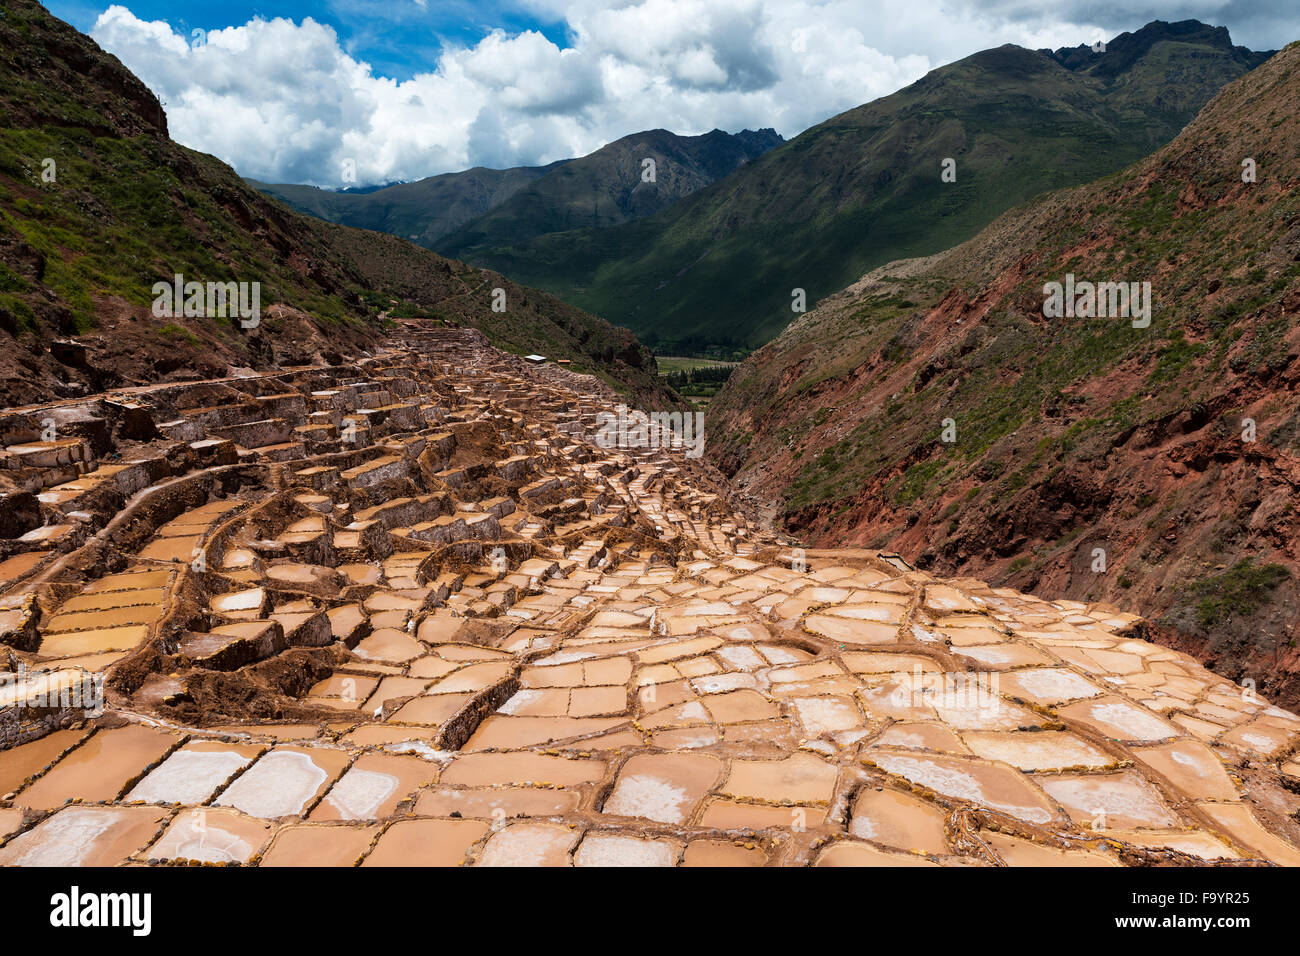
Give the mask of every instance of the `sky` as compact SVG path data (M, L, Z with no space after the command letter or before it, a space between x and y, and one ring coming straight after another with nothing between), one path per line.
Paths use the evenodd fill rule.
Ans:
M788 138L837 113L900 89L938 66L1003 43L1046 49L1105 40L1154 20L1196 19L1228 27L1236 44L1270 50L1300 38L1300 5L1293 0L833 0L333 0L319 4L290 0L129 0L111 4L86 0L45 0L51 12L92 36L145 82L164 102L173 139L217 156L249 178L329 187L411 180L477 166L539 165L589 152L630 133L661 127L683 135L771 127Z

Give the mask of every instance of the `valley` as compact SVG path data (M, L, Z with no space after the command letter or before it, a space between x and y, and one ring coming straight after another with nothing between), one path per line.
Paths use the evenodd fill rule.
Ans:
M1297 805L1299 718L1209 672L1187 655L1145 641L1145 621L1110 605L1046 600L967 577L945 581L879 550L799 548L750 519L717 473L662 437L612 446L600 434L616 395L594 379L496 351L475 331L430 330L413 321L350 369L290 368L231 379L153 386L10 412L18 418L55 420L66 437L6 446L3 461L55 523L17 538L26 550L0 564L0 626L13 663L0 690L0 863L21 865L472 866L995 866L1298 865L1300 825L1278 809Z
M320 901L307 867L1100 868L1267 869L1300 865L1300 516L1300 42L1256 52L1200 20L1155 21L1105 41L1037 51L1009 43L917 70L897 89L794 133L765 116L786 52L750 61L726 44L664 63L620 60L675 33L661 22L591 66L579 50L601 31L492 30L470 51L448 42L434 70L391 81L343 51L343 20L253 19L197 44L116 4L87 36L31 0L8 0L0 20L0 688L0 867L94 867L156 893L188 922L201 878L258 880L261 867L303 867L277 891ZM395 150L400 115L423 135L417 170L335 190L259 180L172 137L193 133L204 90L169 108L147 44L158 41L197 78L212 54L269 35L286 89L307 70L318 122L275 94L241 114L243 58L216 83L231 123L273 115L321 136L311 182L332 182L330 124L347 119ZM597 139L605 105L645 79L656 107ZM676 83L688 86L694 136L658 127ZM69 881L50 894L28 871L61 930L81 890ZM733 134L700 120L726 83ZM392 880L373 884L389 912L411 907ZM330 93L328 65L344 64L356 95ZM494 55L514 42L530 57L513 73ZM1016 891L989 882L988 899L1026 909ZM523 89L553 48L564 68ZM556 143L587 143L585 155L552 161ZM462 144L473 162L431 177ZM307 161L288 135L279 171ZM172 879L177 867L249 870ZM1239 890L1215 871L1215 905Z

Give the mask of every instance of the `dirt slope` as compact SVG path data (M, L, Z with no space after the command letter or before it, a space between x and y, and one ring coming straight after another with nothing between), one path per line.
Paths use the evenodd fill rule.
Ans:
M1049 194L1000 218L977 237L938 256L886 265L821 304L739 368L710 408L709 452L746 492L765 500L791 530L813 545L890 547L937 573L974 575L1048 596L1118 601L1159 621L1159 638L1198 654L1232 678L1250 677L1280 701L1300 701L1300 655L1296 651L1297 489L1300 485L1300 327L1300 169L1300 45L1295 44L1223 90L1169 146L1120 173L1084 187ZM1045 318L1045 283L1066 281L1067 273L1088 281L1150 282L1153 308L1148 328L1125 318ZM1257 181L1243 182L1245 160L1253 160Z

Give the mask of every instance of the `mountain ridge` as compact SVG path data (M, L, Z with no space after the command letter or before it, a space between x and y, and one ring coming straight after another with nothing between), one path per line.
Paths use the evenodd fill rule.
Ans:
M1068 68L1046 53L1007 46L977 53L935 70L899 91L828 118L724 178L647 218L601 229L583 229L467 251L466 258L540 286L631 329L662 351L698 351L711 345L758 346L776 334L791 318L792 291L802 288L810 302L835 291L875 266L898 258L935 253L969 237L1003 211L1047 189L1082 183L1124 167L1172 139L1220 87L1268 57L1232 46L1224 30L1191 21L1170 24L1157 21L1111 42L1116 46ZM956 160L956 181L940 181L944 158Z
M570 223L590 205L586 217L605 226L644 216L716 179L783 141L774 130L743 130L732 135L717 129L695 136L682 136L660 128L626 135L589 154L534 167L524 166L500 170L478 167L362 192L334 192L306 186L249 181L253 186L301 211L340 224L392 233L451 256L492 235L517 235L521 223L527 223L529 237L551 229L553 219ZM641 174L641 158L656 158L672 177L656 190L610 189L631 173L634 183ZM518 193L527 194L509 205ZM482 223L466 232L463 227Z

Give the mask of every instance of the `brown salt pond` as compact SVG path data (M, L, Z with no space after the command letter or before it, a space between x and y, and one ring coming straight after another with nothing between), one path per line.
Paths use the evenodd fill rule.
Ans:
M544 867L567 866L571 864L570 854L581 834L565 825L545 823L514 823L492 833L478 858L476 865L490 867Z
M258 865L269 867L348 867L356 865L370 847L380 829L377 825L359 827L322 824L301 824L287 826L279 830Z
M1061 804L1076 822L1086 826L1131 828L1142 827L1173 828L1181 823L1167 806L1158 791L1137 774L1129 773L1084 775L1068 774L1044 778L1040 782L1042 787Z
M1238 799L1238 788L1228 776L1223 763L1209 747L1196 741L1182 740L1170 744L1133 749L1139 763L1162 775L1186 795L1199 799L1232 800Z
M1118 740L1142 742L1154 742L1181 735L1177 728L1145 708L1120 697L1108 696L1092 700L1082 700L1058 709L1058 715L1067 720L1076 720L1097 732Z
M10 557L0 562L0 584L21 579L34 569L47 557L53 552L47 551L33 551Z
M166 587L159 587L101 592L88 592L70 599L61 606L59 616L73 612L91 612L142 605L162 605L165 601L167 593Z
M358 707L367 700L379 683L377 678L356 674L338 672L312 686L307 695L307 700L337 699L354 707Z
M129 725L116 729L99 731L61 760L48 772L20 793L15 800L16 804L40 810L48 810L63 805L67 800L104 801L116 799L125 786L182 741L180 736L138 725Z
M515 717L494 715L482 723L466 743L463 750L508 749L544 745L598 733L626 722L622 718Z
M360 725L340 739L341 744L348 747L365 747L386 746L408 743L418 743L431 740L439 734L436 727L395 726L384 724Z
M469 820L401 820L389 827L378 840L374 848L364 861L362 866L457 866L463 862L470 848L489 832L488 824Z
M708 792L718 783L724 768L722 762L715 757L703 754L679 753L638 755L628 760L619 771L612 791L601 810L608 815L639 817L667 824L685 824Z
M154 837L167 813L155 807L92 807L70 806L62 809L0 848L0 865L59 867L79 866L94 867L114 866L129 857Z
M493 661L468 665L439 681L429 688L429 694L448 694L473 693L486 688L506 677L512 669L512 664L508 661Z
M672 839L643 837L638 835L589 831L582 840L573 856L574 865L581 867L670 867L675 866L682 851L682 842Z
M891 644L899 641L897 625L866 620L858 620L822 614L813 614L804 619L803 626L811 633L845 645L860 645Z
M200 535L158 538L144 547L139 554L140 559L166 562L187 563L193 560L199 552Z
M944 833L945 812L938 807L909 794L887 789L867 788L859 793L853 804L849 833L853 836L899 850L925 852L931 854L950 853Z
M819 827L825 822L827 808L802 805L776 806L747 803L725 799L713 799L708 803L699 819L699 826L727 830L761 830L771 828L789 829Z
M1210 834L1198 831L1178 830L1127 830L1111 829L1106 832L1107 837L1129 844L1156 849L1168 848L1207 860L1238 859L1241 855Z
M390 717L392 723L437 726L442 725L472 699L472 695L466 694L457 695L446 694L442 695L416 697L406 703Z
M1049 867L1110 867L1120 865L1114 857L1104 853L1090 850L1077 850L1049 847L998 832L981 831L980 835L1006 864L1016 866Z
M815 865L821 867L899 867L934 866L935 862L915 855L887 852L863 843L845 840L831 844L819 852Z
M6 750L0 760L0 797L16 790L30 777L41 772L88 735L90 729L69 729L54 732L37 740Z
M309 816L312 821L344 820L374 820L392 815L399 803L419 788L431 782L437 775L437 766L416 757L409 757L368 754L360 757L333 785Z
M426 650L423 644L403 631L391 628L382 628L374 631L358 643L353 652L358 656L366 660L404 663L422 655Z
M522 784L547 783L567 787L600 781L607 767L601 760L576 759L526 752L467 754L455 757L440 776L440 783L472 787L490 786L498 784Z
M582 793L572 789L513 787L497 787L486 789L463 789L445 786L421 792L415 806L416 816L450 817L458 813L461 817L497 819L502 818L556 816L576 811L581 801Z
M1006 763L1025 771L1040 771L1079 767L1103 768L1114 764L1117 759L1072 733L1055 731L1022 732L991 732L967 731L961 736L967 746L977 756Z
M870 759L881 769L941 794L1002 811L1034 823L1045 824L1057 818L1057 812L1047 798L1020 773L1006 766L969 758L884 750L873 750Z
M730 772L721 790L733 796L774 803L827 803L833 794L838 772L834 766L810 754L800 752L781 760L732 760Z
M148 627L143 625L112 628L94 629L68 633L46 634L37 651L42 657L63 658L79 655L90 655L113 651L130 650L138 646L148 637Z
M1043 706L1097 696L1102 693L1102 689L1074 672L1061 668L1031 668L1002 675L999 680L1003 690Z
M766 853L756 846L739 846L730 842L715 840L695 840L688 844L684 852L681 865L688 867L763 867L767 861Z

